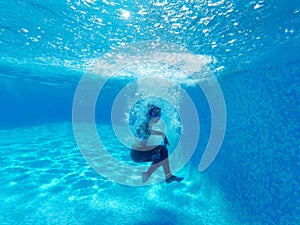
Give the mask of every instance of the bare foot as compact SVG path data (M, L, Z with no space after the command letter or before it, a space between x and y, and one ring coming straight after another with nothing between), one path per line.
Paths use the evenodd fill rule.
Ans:
M166 179L166 183L170 183L174 181L180 182L185 178L180 178L173 175L172 176Z

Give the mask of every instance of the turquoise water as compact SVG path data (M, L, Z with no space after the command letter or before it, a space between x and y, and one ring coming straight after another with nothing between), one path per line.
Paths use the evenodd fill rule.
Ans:
M0 224L221 224L300 224L300 153L299 144L300 50L300 3L295 0L288 2L276 0L268 1L98 1L94 0L64 1L9 0L0 2L0 119L0 185ZM184 178L182 183L164 183L161 169L152 177L146 187L140 184L139 172L147 168L149 164L135 164L130 160L128 145L133 139L124 124L128 123L127 113L136 100L145 98L156 94L154 101L162 107L162 124L157 125L164 128L170 142L169 148L171 169ZM199 170L199 164L209 143L217 149L221 139L221 145L219 151L212 163L204 170ZM113 165L101 150L103 146L118 163ZM124 172L127 166L135 166L130 173ZM88 126L86 130L81 128L81 123ZM98 136L104 145L99 147ZM122 182L115 181L123 177ZM211 134L218 134L211 139ZM180 150L177 156L177 145Z
M186 182L180 184L168 185L161 183L147 187L134 188L121 185L108 181L95 172L85 161L78 150L72 132L72 125L68 123L54 123L33 127L0 131L6 142L1 144L1 151L5 157L1 157L2 168L1 173L5 180L1 180L1 220L8 224L144 224L184 224L193 221L199 224L239 224L231 210L230 203L227 202L220 189L209 181L207 177L188 167L179 173L185 176ZM120 156L120 152L124 152L124 147L114 143L118 140L109 140L108 144L113 149L112 154L118 154L121 160L129 160L128 155ZM112 138L107 126L99 127L108 139ZM17 141L12 141L17 133L19 136Z

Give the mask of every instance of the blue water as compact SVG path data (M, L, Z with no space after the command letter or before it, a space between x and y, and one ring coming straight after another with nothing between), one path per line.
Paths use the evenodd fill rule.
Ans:
M277 224L300 224L300 120L299 115L300 107L300 1L248 1L107 1L85 0L73 1L1 0L0 5L0 138L0 224L221 224ZM142 97L158 90L161 95L154 100L162 107L164 124L168 128L166 132L170 142L169 151L173 154L179 140L187 141L199 136L192 156L185 165L177 169L176 164L181 158L169 158L172 169L185 179L180 183L154 182L161 177L161 169L150 180L149 185L126 185L141 179L134 173L124 176L123 167L111 166L98 148L93 148L96 138L89 133L91 127L78 133L74 112L77 102L83 111L84 124L93 124L106 150L123 165L131 165L138 169L150 164L137 165L130 160L128 148L118 135L127 135L123 117L112 119L115 106L117 112L129 109L136 95ZM207 82L212 87L220 86L226 107L226 128L221 148L212 164L202 172L198 168L210 137L214 115L206 91L195 85L194 80L200 85ZM184 125L184 114L192 119L192 110L184 111L187 101L182 100L183 89L195 106L199 123L193 119L193 127ZM94 94L93 85L108 79L93 107L83 108L89 105L88 99ZM78 103L75 98L84 77L91 77L91 84L83 88ZM219 118L223 118L222 107L217 103L216 112ZM115 182L114 178L125 177L124 183ZM80 136L88 148L82 150ZM91 119L88 108L96 111ZM102 70L93 70L95 65L101 65ZM132 82L139 85L126 89ZM102 175L103 167L109 176ZM125 100L115 103L123 95ZM218 94L213 91L213 102ZM117 95L125 89L126 94ZM188 156L189 150L183 149ZM194 132L188 133L189 127Z

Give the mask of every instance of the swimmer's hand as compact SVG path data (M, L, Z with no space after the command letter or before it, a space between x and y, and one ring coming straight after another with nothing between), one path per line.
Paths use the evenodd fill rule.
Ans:
M169 145L169 142L165 134L164 137L164 144L165 146Z

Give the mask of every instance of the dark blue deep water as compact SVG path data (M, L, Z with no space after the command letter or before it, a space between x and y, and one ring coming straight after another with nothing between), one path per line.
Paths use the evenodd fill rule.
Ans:
M300 13L300 0L255 0L251 1L233 0L196 0L186 1L164 0L135 1L121 0L0 0L0 224L153 224L240 225L245 224L266 225L300 225ZM128 173L124 165L132 165L138 171L151 164L135 164L131 161L127 144L132 136L124 126L128 121L128 113L138 98L153 101L163 109L162 120L157 126L167 127L166 133L170 142L169 151L175 156L170 158L171 169L184 178L183 182L167 184L160 180L162 170L158 171L147 185L132 185L140 181L134 170ZM219 151L212 163L203 170L199 169L199 164L209 142ZM96 143L100 136L104 148L119 162L112 165ZM184 147L194 144L193 148L182 148L182 155L176 158L176 146L181 140ZM189 108L185 95L189 96L193 107ZM215 127L218 134L210 139ZM93 127L98 135L92 136ZM178 166L186 158L185 164Z

